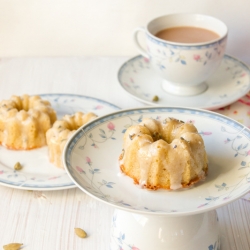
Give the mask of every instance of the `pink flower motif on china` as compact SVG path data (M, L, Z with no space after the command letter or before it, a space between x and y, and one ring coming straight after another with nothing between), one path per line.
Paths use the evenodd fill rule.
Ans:
M96 110L99 110L103 108L103 106L102 105L98 105L97 106L96 105L94 109Z
M189 120L185 123L189 123L194 124L195 122L195 120Z
M195 61L200 61L201 59L200 55L195 54L193 57Z
M93 143L90 145L94 147L94 148L98 148L97 144Z
M241 73L241 77L247 76L246 75L245 71L242 75Z
M86 157L86 162L88 165L92 165L91 159L88 157Z
M134 83L134 82L133 78L130 78L130 82Z
M98 147L95 143L92 143L91 146L95 148L99 148Z
M129 88L130 88L130 84L126 83L123 83L124 85L125 86Z
M77 168L78 172L82 173L86 173L85 172L81 167L77 166L76 165L76 170Z
M138 248L133 246L131 249L132 250L141 250Z
M59 178L61 176L55 176L48 178L48 180L53 180Z
M211 135L213 133L211 132L202 132L202 135Z
M149 59L144 57L143 59L145 63L149 63L150 60Z
M198 208L200 208L205 206L209 203L204 203L206 204L202 204L197 207Z
M5 172L2 170L1 169L0 174L3 174Z
M230 142L230 141L231 140L227 139L223 142L226 144Z
M110 131L115 131L115 125L111 122L109 122L107 126Z
M247 155L250 155L250 149L248 152L247 150Z

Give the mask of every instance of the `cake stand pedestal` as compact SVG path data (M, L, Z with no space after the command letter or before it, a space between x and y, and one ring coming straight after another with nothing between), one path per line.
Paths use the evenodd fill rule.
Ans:
M65 168L69 175L78 187L92 197L115 207L111 231L111 237L110 250L219 250L220 246L219 226L216 209L236 200L250 191L250 130L239 123L229 118L213 112L199 109L176 107L145 107L136 109L123 110L97 118L79 129L66 144L63 159ZM189 188L172 191L160 189L156 191L143 189L133 184L132 179L120 173L118 160L123 142L124 132L130 125L139 123L145 118L151 118L163 121L164 117L174 117L186 122L194 122L204 140L209 164L209 172L205 180L200 182Z
M146 214L133 213L117 209L114 212L111 229L111 235L110 250L132 250L154 250L152 249L162 250L220 250L219 229L219 225L216 210L212 210L208 212L192 215L175 217Z

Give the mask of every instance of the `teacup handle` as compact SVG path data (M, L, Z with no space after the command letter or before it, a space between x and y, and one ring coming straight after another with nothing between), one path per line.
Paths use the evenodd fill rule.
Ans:
M138 49L141 54L142 55L147 58L149 59L150 57L146 51L140 44L138 40L138 33L141 32L147 33L146 32L146 31L144 27L137 27L134 31L133 36L134 42Z

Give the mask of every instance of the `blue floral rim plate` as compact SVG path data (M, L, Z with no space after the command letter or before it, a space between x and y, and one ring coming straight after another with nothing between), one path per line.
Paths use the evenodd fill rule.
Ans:
M144 107L146 108L124 110L109 114L99 118L80 128L68 142L63 155L63 159L66 170L72 180L82 191L99 200L115 207L133 212L175 216L200 213L214 209L229 203L239 198L250 191L250 130L239 123L229 118L214 112L198 109L174 107ZM196 184L191 188L174 191L170 191L161 189L154 191L143 189L133 183L131 178L121 173L118 162L118 158L122 151L123 136L127 128L132 125L140 123L142 119L150 117L161 121L167 117L173 117L188 122L194 123L204 140L209 162L209 173L205 180Z
M118 79L121 86L131 97L151 106L178 106L214 110L228 105L236 101L249 92L250 88L250 68L242 62L228 55L225 55L220 66L214 74L206 81L208 88L206 91L198 95L192 96L177 96L169 94L162 89L162 82L161 77L157 76L150 64L149 60L141 56L137 56L125 62L118 71ZM173 60L173 63L182 63L184 68L186 64L185 59L181 60ZM203 63L202 58L196 57L197 63ZM155 95L160 99L157 102L153 101Z
M68 176L65 170L59 169L50 163L48 157L48 151L47 146L38 149L23 151L8 150L2 146L0 148L0 185L21 189L36 190L55 190L73 188L75 185ZM44 94L39 95L44 99L48 100L56 111L59 119L66 114L72 114L78 111L85 113L88 112L92 112L99 116L113 112L120 109L117 106L99 99L87 96L68 94ZM14 165L19 161L23 167L21 171L14 171Z

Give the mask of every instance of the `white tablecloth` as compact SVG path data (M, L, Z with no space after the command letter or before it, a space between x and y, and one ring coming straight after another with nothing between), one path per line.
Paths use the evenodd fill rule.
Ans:
M23 249L42 250L75 250L79 249L96 250L109 250L110 230L113 208L90 197L77 188L59 191L31 191L14 189L0 185L0 246L13 242L20 242L24 244ZM143 104L133 99L119 86L117 75L119 67L129 58L123 57L64 57L60 58L17 58L0 60L0 99L8 99L11 95L55 93L63 93L80 94L98 98L114 104L123 109L144 106ZM217 209L221 227L222 250L250 250L250 239L249 235L250 221L250 202L246 195L245 199L240 199L224 207ZM239 102L221 111L229 115L236 115L235 119L245 122L249 126L248 106ZM75 227L83 228L88 233L88 237L84 239L77 237L74 232Z

